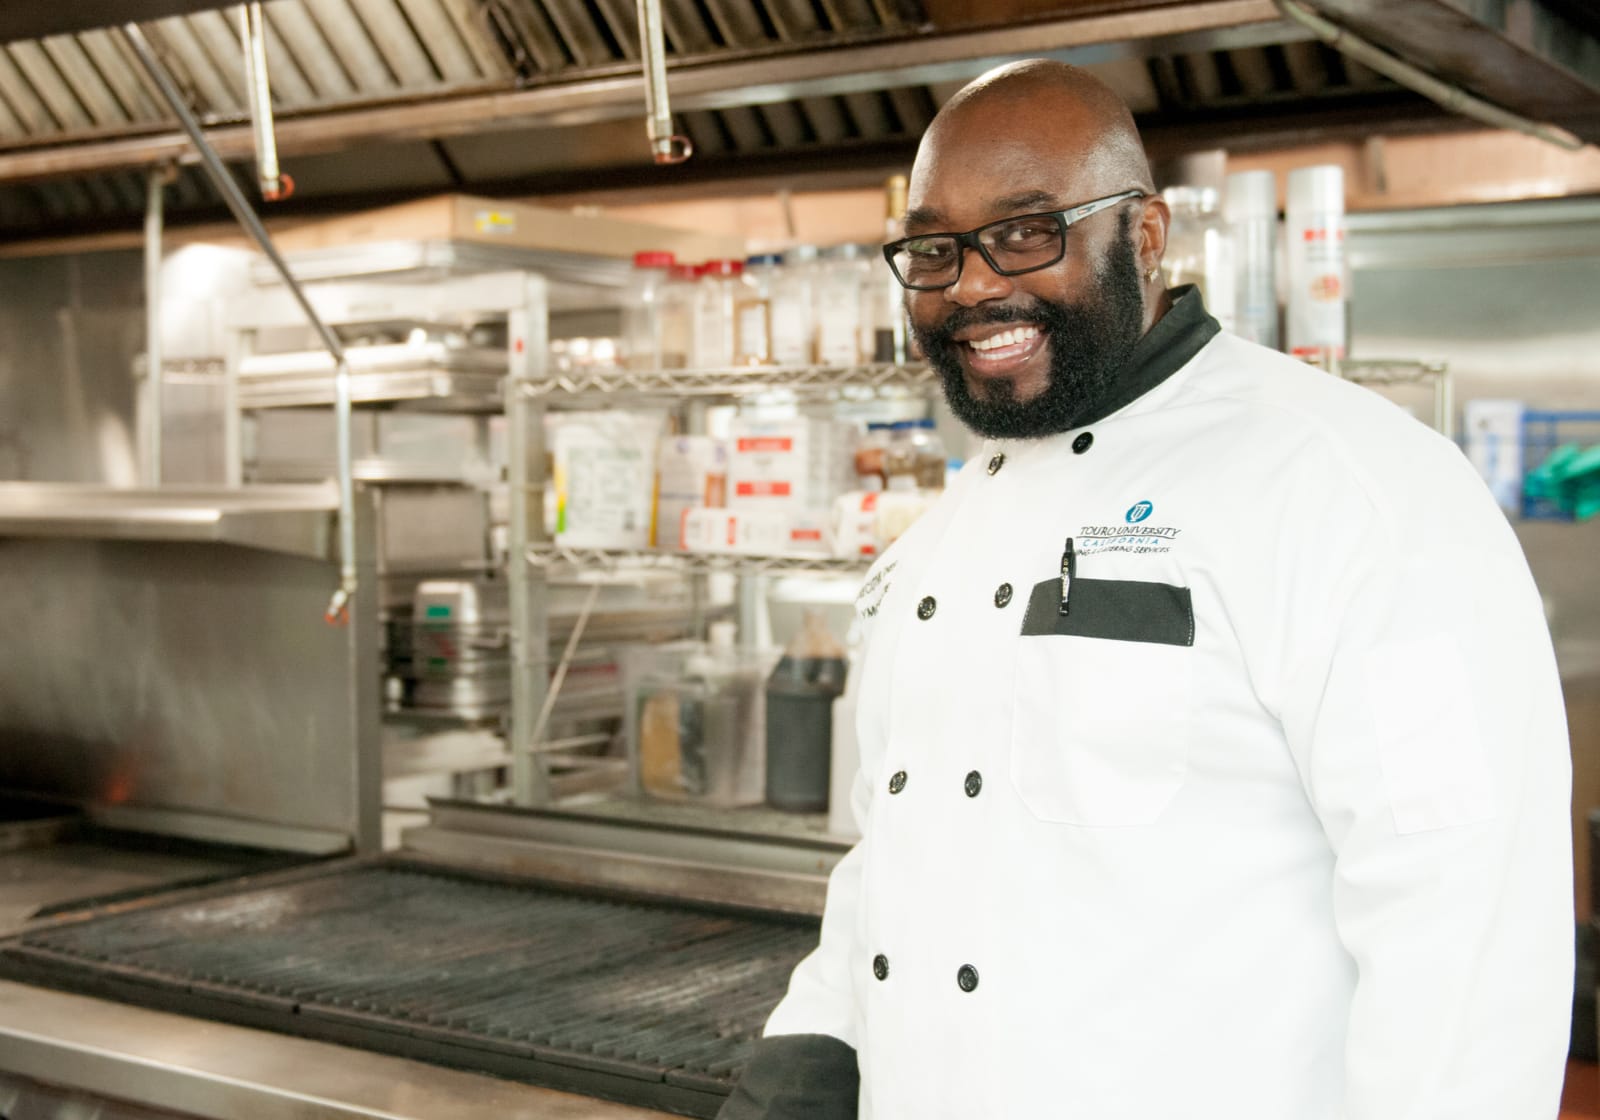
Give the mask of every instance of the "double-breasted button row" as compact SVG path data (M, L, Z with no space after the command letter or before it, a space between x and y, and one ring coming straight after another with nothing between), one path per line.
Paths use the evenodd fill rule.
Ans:
M981 791L983 782L981 772L972 769L965 777L963 783L963 790L968 798L976 798ZM890 778L888 784L888 793L895 796L906 788L908 777L906 770L898 770Z
M917 606L917 617L924 622L931 619L937 611L937 600L932 596L927 596L920 600ZM1014 587L1008 583L1003 583L996 588L993 599L996 607L1002 609L1009 605L1014 596Z
M958 987L964 992L970 993L978 987L979 979L977 970L969 964L964 964L957 969L956 980ZM874 977L881 982L887 980L890 971L888 957L880 953L873 957L871 965Z

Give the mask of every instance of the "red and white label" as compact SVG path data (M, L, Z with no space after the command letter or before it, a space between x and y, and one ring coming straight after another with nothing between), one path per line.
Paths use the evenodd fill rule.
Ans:
M793 450L793 439L789 437L772 437L743 437L738 439L736 444L738 453L758 453L789 452Z
M792 493L792 484L787 481L744 481L737 484L735 492L738 497L789 497Z

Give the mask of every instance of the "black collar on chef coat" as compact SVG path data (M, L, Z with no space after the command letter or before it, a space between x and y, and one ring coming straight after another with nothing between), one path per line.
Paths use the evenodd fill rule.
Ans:
M1137 343L1103 399L1097 401L1081 416L1074 419L1072 428L1082 428L1098 422L1127 406L1159 385L1193 358L1220 330L1220 324L1207 312L1198 288L1191 284L1172 289L1173 302L1170 308Z

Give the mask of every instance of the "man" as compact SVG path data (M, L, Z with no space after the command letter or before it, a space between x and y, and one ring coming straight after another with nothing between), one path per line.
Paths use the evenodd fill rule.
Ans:
M1545 1120L1557 1114L1572 988L1568 755L1561 694L1539 598L1510 529L1458 450L1373 394L1219 331L1192 288L1165 292L1158 272L1168 224L1127 108L1087 74L1036 61L995 70L956 95L926 133L913 170L906 239L889 248L914 328L958 415L989 441L941 501L882 558L865 589L856 807L864 838L832 874L819 948L801 964L723 1118L923 1120Z

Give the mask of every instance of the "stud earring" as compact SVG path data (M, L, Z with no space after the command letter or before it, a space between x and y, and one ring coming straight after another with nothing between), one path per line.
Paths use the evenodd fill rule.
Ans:
M1145 275L1145 279L1149 282L1154 282L1157 278L1159 274L1159 268L1153 266Z

